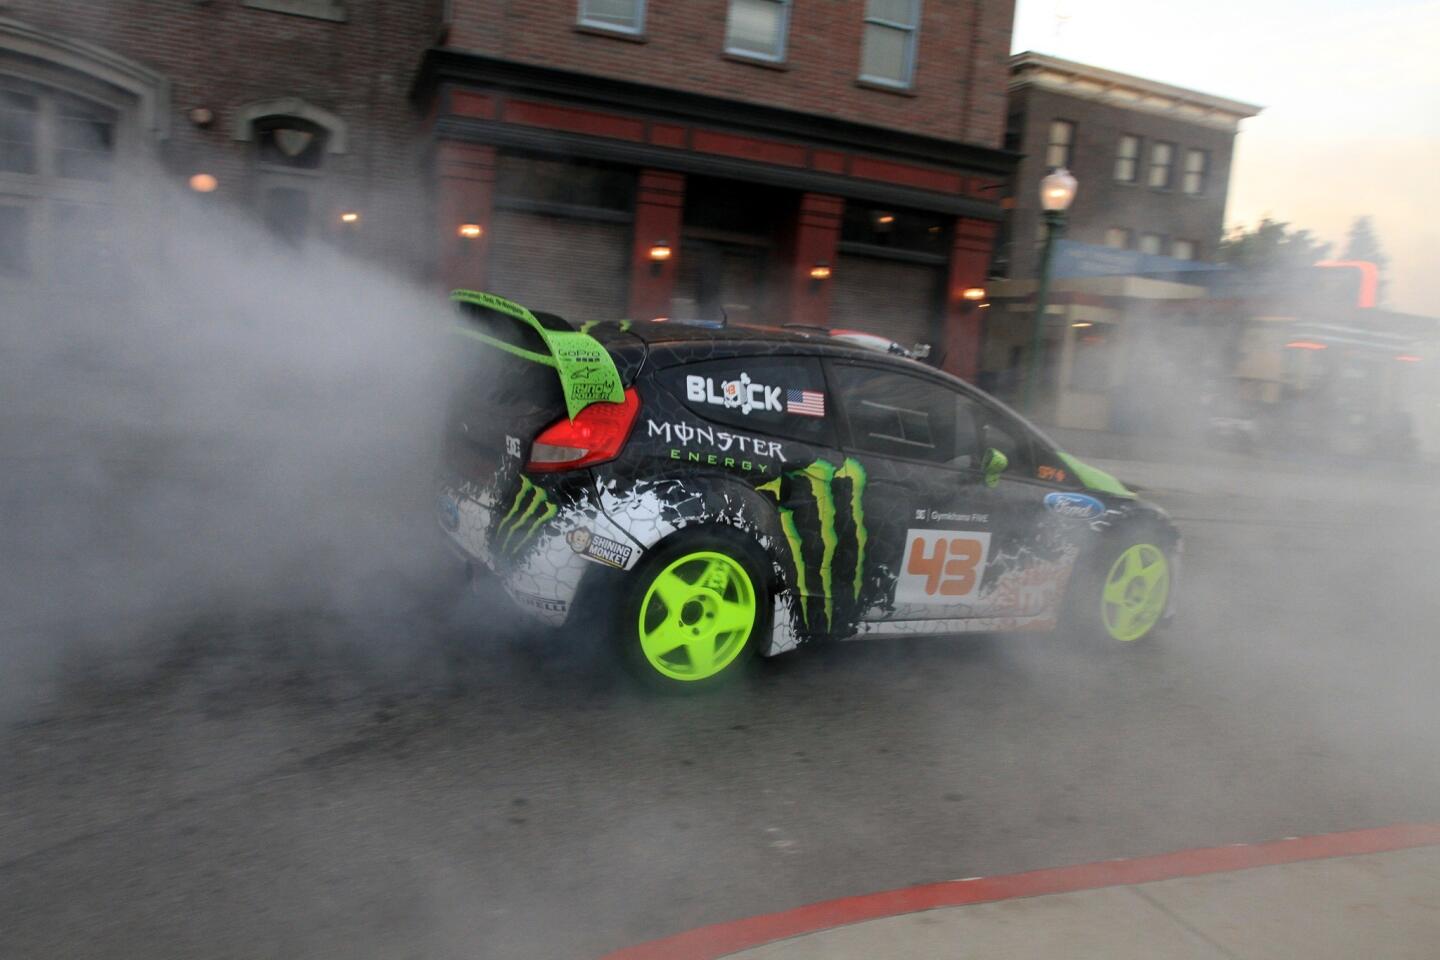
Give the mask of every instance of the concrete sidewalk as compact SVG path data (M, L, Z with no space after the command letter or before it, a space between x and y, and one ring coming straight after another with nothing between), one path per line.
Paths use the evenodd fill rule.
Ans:
M842 926L727 955L743 960L936 960L940 958L1057 958L1213 960L1268 960L1272 958L1430 960L1440 957L1440 846L1256 868L1240 871L930 910Z
M602 960L913 960L1035 960L1062 957L1072 960L1359 960L1433 960L1440 957L1440 823L1383 827L1252 844L1235 844L987 877L976 877L859 895L711 925L613 952Z

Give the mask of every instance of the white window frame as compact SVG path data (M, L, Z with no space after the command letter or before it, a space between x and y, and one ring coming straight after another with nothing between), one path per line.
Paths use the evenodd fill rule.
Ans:
M1181 172L1181 187L1184 195L1197 197L1204 196L1206 191L1210 165L1210 151L1198 148L1187 148ZM1199 169L1195 170L1190 169L1192 157L1200 157ZM1192 176L1196 178L1196 185L1194 190L1190 189L1191 180Z
M1143 154L1143 140L1139 135L1129 134L1121 134L1116 143L1115 163L1112 172L1112 177L1116 182L1133 184L1138 182L1142 164ZM1121 164L1126 162L1130 163L1130 177L1124 177L1120 176ZM1122 152L1124 144L1128 141L1134 144L1134 152L1128 156Z
M1194 261L1198 259L1199 255L1199 245L1196 241L1181 238L1171 241L1171 251L1170 256L1175 259L1190 261ZM1177 246L1183 244L1189 246L1189 256L1180 256Z
M1062 118L1053 118L1048 125L1045 157L1047 169L1069 168L1074 157L1078 124L1074 121ZM1055 141L1055 134L1058 127L1062 127L1068 130L1067 138L1063 143ZM1052 162L1052 154L1058 148L1063 149L1063 158L1061 162L1057 163Z
M629 36L643 35L645 27L646 0L634 0L636 9L635 24L633 28L624 27L600 20L587 19L586 9L588 5L588 0L578 0L577 22L579 26Z
M1105 246L1112 249L1125 250L1133 250L1135 238L1134 231L1129 228L1119 227L1109 227L1106 232L1105 241ZM1123 243L1118 246L1110 242L1112 235L1118 235L1123 239Z
M1136 248L1139 252L1151 255L1165 255L1166 245L1166 237L1162 234L1151 232L1144 232L1139 235ZM1154 238L1156 248L1154 251L1146 250L1145 247L1147 238Z
M914 24L907 24L868 15L868 1L862 27L861 72L858 78L863 82L902 90L912 88L914 84L918 38L922 17L922 0L914 0ZM886 77L878 77L864 73L864 47L866 31L865 26L874 25L907 32L905 64L905 78L902 82Z
M1179 149L1174 142L1157 140L1151 142L1151 152L1147 169L1146 184L1151 189L1165 191L1174 190L1174 179L1177 156ZM1157 155L1162 148L1168 148L1168 155L1167 162L1163 164L1158 162ZM1165 172L1165 179L1163 183L1155 183L1155 171L1163 168Z
M790 19L791 0L761 0L781 7L779 34L778 52L773 55L737 48L730 46L729 23L729 15L737 0L728 0L726 25L725 52L731 56L773 63L784 63L788 49L788 34Z

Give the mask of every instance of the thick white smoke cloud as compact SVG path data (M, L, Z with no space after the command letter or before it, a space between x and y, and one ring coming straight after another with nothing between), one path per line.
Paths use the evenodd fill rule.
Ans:
M282 245L243 216L156 187L150 204L117 215L117 273L97 283L76 268L65 285L25 290L4 306L0 332L0 622L0 708L42 695L68 657L112 657L136 639L207 613L302 609L344 616L358 624L412 604L443 575L444 556L426 513L444 396L441 371L447 308L443 297L317 242L301 251Z

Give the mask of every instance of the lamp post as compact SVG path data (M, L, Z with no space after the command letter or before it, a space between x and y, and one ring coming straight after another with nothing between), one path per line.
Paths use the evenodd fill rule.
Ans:
M1065 214L1074 199L1078 181L1063 167L1059 167L1043 178L1040 184L1040 198L1046 231L1037 290L1033 326L1033 336L1029 367L1024 386L1023 408L1027 414L1033 416L1037 384L1041 374L1044 343L1045 315L1049 289L1054 241L1063 235L1065 224Z

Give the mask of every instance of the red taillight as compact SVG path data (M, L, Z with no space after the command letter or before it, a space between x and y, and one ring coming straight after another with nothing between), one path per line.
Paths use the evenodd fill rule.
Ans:
M533 442L527 470L533 472L551 472L578 468L610 460L618 455L627 441L641 405L635 388L625 390L624 401L620 403L596 403L586 407L573 419L563 418L544 430Z

